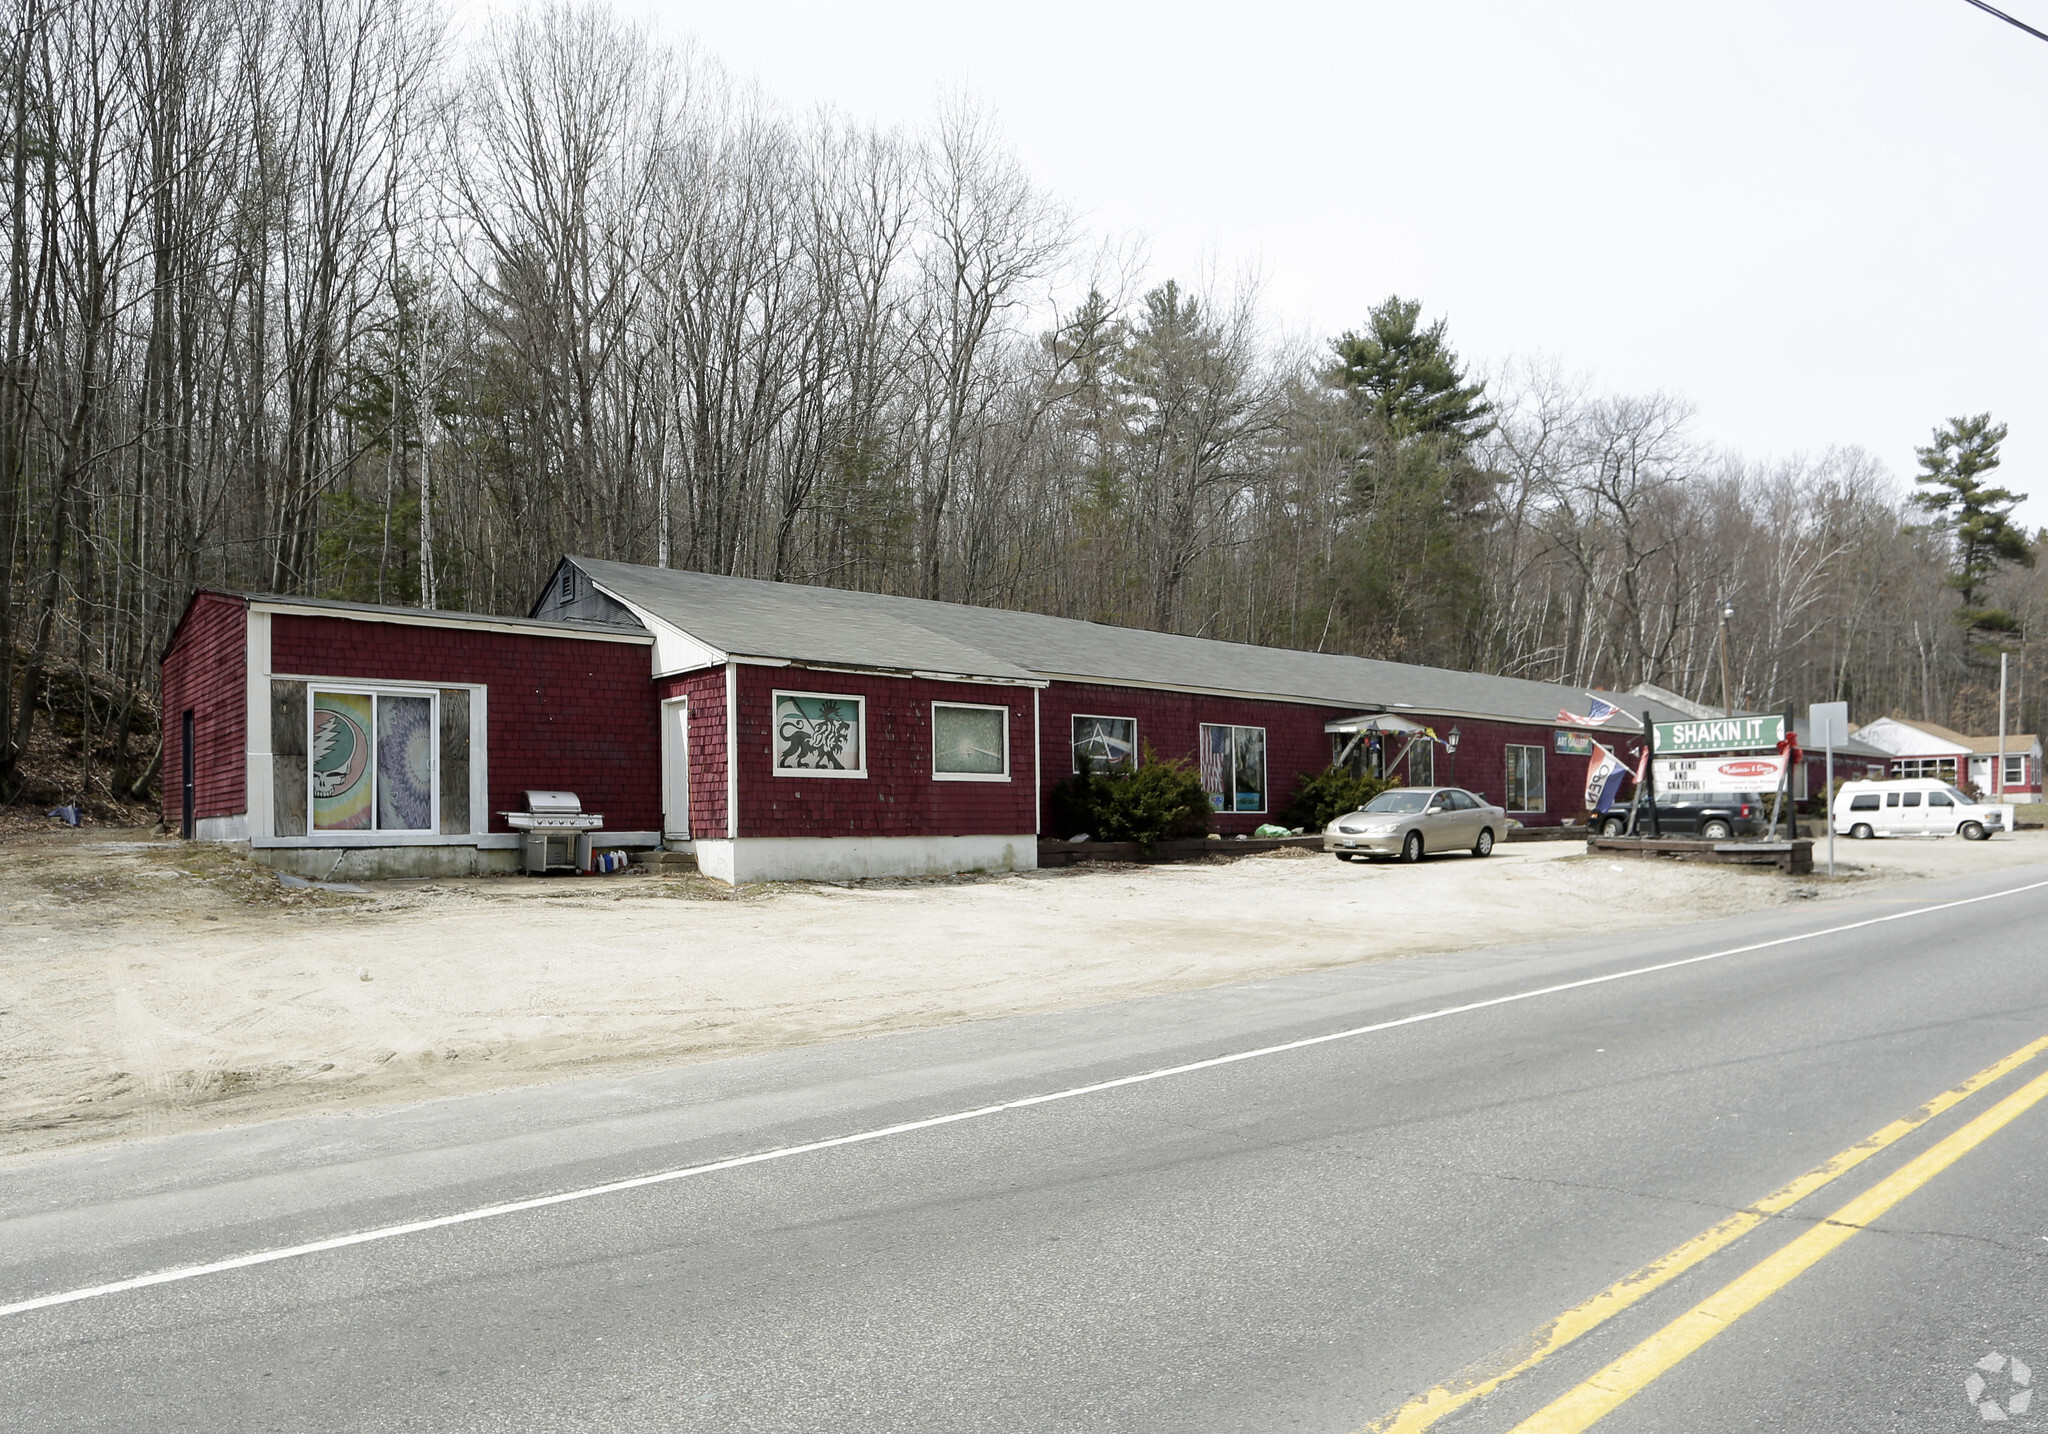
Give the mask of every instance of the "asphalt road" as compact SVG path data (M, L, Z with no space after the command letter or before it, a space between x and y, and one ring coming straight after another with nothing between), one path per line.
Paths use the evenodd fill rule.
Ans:
M1416 958L1302 977L397 1110L145 1142L0 1169L0 1430L1358 1431L1463 1371L1495 1372L1535 1349L1561 1315L2048 1032L2048 866L1612 940ZM1652 1288L1435 1429L1574 1429L1555 1404L1606 1398L1600 1430L1920 1431L1983 1426L1964 1381L1977 1371L2002 1414L2018 1392L2013 1365L1974 1371L1994 1351L2048 1377L2048 1136L2044 1051ZM756 1162L26 1310L19 1301L751 1155ZM932 1118L1489 1000L1478 1008L938 1124ZM1692 1311L1731 1283L1759 1297L1673 1358ZM1500 998L1773 940L1780 944L1504 1002ZM1832 1211L1904 1190L1874 1218L1826 1223ZM1992 899L1807 938L1847 924L2003 891ZM783 1155L774 1152L908 1123L915 1129ZM1816 1238L1836 1247L1789 1275L1786 1262ZM2048 1424L2048 1393L2007 1422Z

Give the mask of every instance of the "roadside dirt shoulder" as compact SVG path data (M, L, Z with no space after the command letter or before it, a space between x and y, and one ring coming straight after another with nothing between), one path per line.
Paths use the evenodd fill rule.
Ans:
M1791 879L1755 871L1585 857L1577 844L1513 844L1486 861L1450 856L1415 867L1352 865L1301 852L1168 867L1088 867L996 877L726 888L695 878L490 879L375 884L361 895L282 886L272 873L222 849L91 831L17 836L0 843L0 1156L308 1112L484 1090L602 1068L626 1069L969 1019L1062 1008L1364 961L1668 924L1867 888L1872 880L1934 876L2048 859L2048 840L2033 832L1995 842L1844 843L1842 878Z

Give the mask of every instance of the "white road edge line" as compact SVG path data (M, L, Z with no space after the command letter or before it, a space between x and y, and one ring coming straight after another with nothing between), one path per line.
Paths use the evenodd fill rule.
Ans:
M611 1182L575 1190L496 1205L188 1266L0 1305L0 1317L286 1260L902 1135L1299 1050L1397 1028L1829 936L2042 889L2048 880L1992 893L1921 907L1827 928L1572 981L1047 1093L826 1139Z

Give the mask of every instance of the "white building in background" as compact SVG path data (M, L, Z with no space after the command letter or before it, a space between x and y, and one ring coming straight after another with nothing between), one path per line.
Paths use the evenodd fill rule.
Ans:
M2039 736L2032 733L2008 733L2003 740L2004 773L1996 773L2001 747L2000 737L1965 735L1934 723L1887 717L1870 723L1854 733L1855 739L1890 753L1890 775L1897 777L1929 777L1972 787L1984 796L2032 802L2041 799L2043 750Z

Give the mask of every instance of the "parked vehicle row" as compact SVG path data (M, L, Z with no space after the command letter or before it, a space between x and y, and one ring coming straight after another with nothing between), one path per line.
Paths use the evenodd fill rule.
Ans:
M1394 858L1413 863L1429 854L1460 851L1485 858L1508 826L1506 810L1463 788L1420 787L1385 790L1361 808L1329 822L1323 834L1323 849L1344 861ZM2003 807L1978 802L1949 784L1927 778L1847 782L1839 791L1831 815L1836 833L1862 839L1911 835L1957 835L1981 841L2006 828ZM1750 792L1689 795L1656 804L1657 828L1661 835L1726 840L1765 834L1770 820L1770 794ZM1627 830L1627 814L1618 810L1602 818L1598 829L1605 836L1620 836ZM1647 812L1636 813L1637 834L1649 831Z

